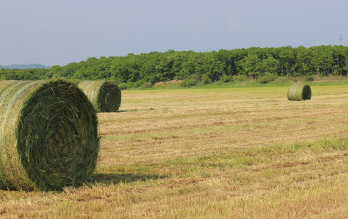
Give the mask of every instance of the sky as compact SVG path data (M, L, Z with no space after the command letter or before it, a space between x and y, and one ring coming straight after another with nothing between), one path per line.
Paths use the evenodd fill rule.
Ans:
M230 50L240 48L259 47L304 46L335 45L339 44L339 35L342 36L343 45L348 45L348 0L213 0L40 0L1 0L0 9L0 65L21 64L65 65L72 62L79 62L91 57L125 56L130 53L139 54L154 51L164 52L169 50L184 51L188 50L209 52L224 49Z

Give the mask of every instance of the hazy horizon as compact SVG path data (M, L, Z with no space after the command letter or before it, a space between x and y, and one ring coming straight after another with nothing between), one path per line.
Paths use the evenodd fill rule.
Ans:
M258 47L304 46L335 45L339 43L339 34L343 39L343 46L348 33L345 9L348 3L342 0L322 1L301 1L297 0L289 1L270 0L260 1L253 0L239 1L217 0L213 1L201 0L175 0L154 0L142 1L138 0L122 1L103 0L98 2L89 0L85 1L78 0L74 1L63 0L58 2L39 0L27 1L8 1L2 4L2 12L0 16L0 22L2 30L0 37L0 65L24 64L63 65L73 62L79 62L90 57L124 56L129 53L140 54L154 51L163 52L170 50L183 51L191 50L199 52L208 52L213 50Z

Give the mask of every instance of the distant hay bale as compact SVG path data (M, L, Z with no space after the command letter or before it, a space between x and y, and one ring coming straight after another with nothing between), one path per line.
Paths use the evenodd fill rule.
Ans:
M102 81L83 81L78 84L79 88L85 93L92 104L98 112L115 112L119 109L121 102L121 92L119 88L116 84L112 82Z
M311 90L310 86L302 83L301 82L297 82L297 83L292 84L288 90L287 96L288 98L288 100L298 101L305 100L310 100L311 98Z
M34 189L43 190L59 190L66 186L78 186L91 176L95 168L99 149L99 140L97 130L97 119L96 112L84 93L72 83L61 80L53 81L0 81L0 188L11 189L30 190Z

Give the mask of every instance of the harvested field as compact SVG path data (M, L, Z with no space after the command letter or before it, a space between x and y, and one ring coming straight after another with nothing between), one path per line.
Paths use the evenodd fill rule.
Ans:
M0 217L51 217L66 218L111 216L115 218L301 218L344 218L348 213L348 84L312 83L312 101L289 101L286 97L288 86L278 86L196 89L148 90L127 90L122 92L122 110L115 113L98 113L99 131L101 137L100 154L95 175L86 185L80 188L67 188L62 192L51 193L11 191L0 191Z

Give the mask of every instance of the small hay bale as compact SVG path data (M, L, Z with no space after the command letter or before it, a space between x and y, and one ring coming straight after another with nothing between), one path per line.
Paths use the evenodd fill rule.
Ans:
M78 84L78 86L86 95L93 105L97 111L98 112L114 112L118 111L119 108L121 103L121 92L119 88L116 84L112 82L102 81L83 81Z
M84 93L75 85L69 82L61 80L51 81L0 81L0 187L4 189L33 190L60 190L65 186L78 186L91 176L95 168L99 149L99 141L97 129L97 119L96 112Z
M287 95L288 99L288 100L295 101L310 100L311 98L311 89L309 85L304 84L300 82L298 82L293 84L289 87Z

